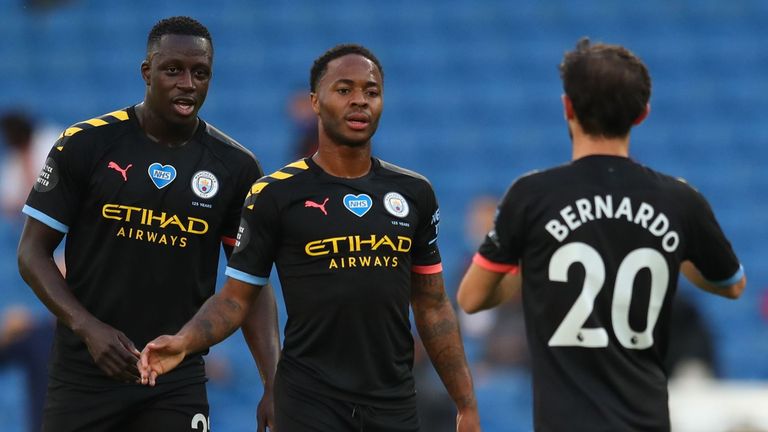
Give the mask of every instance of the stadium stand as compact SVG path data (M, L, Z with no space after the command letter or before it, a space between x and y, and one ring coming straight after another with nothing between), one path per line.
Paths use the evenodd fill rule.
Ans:
M136 0L131 2L69 1L45 11L32 11L23 0L6 0L0 3L0 50L4 79L0 108L22 107L58 124L68 124L140 99L143 86L139 74L147 30L160 17L181 14L197 17L211 29L216 49L214 80L202 116L254 150L268 173L287 162L293 133L285 105L296 86L305 84L312 60L332 44L353 41L369 46L384 63L386 107L373 149L379 156L428 175L434 185L442 206L441 248L446 268L459 267L464 209L471 197L489 191L499 196L513 179L530 170L568 161L570 149L560 105L561 89L557 66L564 51L573 47L578 37L627 45L647 62L653 78L652 112L647 122L633 133L633 158L688 180L708 197L747 271L750 282L742 300L731 303L705 295L692 296L713 328L723 380L768 380L768 323L760 317L758 298L768 287L768 200L764 199L768 183L768 112L763 105L768 89L768 2L761 0L650 0L643 2L615 2L604 0L530 2L505 0L394 0L383 2L293 0L289 2L230 0L221 2ZM218 431L236 432L255 430L255 407L262 390L248 350L240 337L232 337L213 350L231 360L238 377L235 383L210 385L212 423ZM531 430L529 382L515 370L477 381L485 432ZM15 252L19 231L18 222L0 221L0 304L24 303L42 312L42 308L17 274ZM23 430L17 373L0 372L0 421L5 432ZM446 272L448 287L454 291L458 282L453 272Z

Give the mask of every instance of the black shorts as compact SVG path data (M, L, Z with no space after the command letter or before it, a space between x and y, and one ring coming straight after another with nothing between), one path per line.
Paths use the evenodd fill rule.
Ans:
M279 377L279 371L275 380L274 394L276 425L279 431L298 432L419 432L419 422L415 400L411 403L401 404L395 407L386 407L363 405L331 397L294 386Z
M117 385L113 387L84 387L74 386L50 379L43 418L42 432L209 432L209 406L204 382L161 383L154 387L149 387L138 385Z

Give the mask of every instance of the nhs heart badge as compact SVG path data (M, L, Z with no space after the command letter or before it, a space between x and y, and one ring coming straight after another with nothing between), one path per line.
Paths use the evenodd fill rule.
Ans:
M357 216L360 217L364 216L370 209L372 206L373 202L369 195L365 194L354 195L352 194L348 194L344 196L343 201L344 206L351 212Z
M159 163L154 163L149 166L148 171L149 176L152 181L158 189L162 189L173 181L176 177L177 173L175 168L171 165L162 165Z

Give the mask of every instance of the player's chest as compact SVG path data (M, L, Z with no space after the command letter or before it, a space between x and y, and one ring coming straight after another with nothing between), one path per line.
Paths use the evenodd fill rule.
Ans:
M136 217L144 215L148 218L163 213L204 219L224 209L233 185L226 169L217 159L210 157L201 145L196 144L182 149L155 149L145 146L118 146L102 156L94 166L89 184L88 199L96 206L100 206L103 214L126 218L131 213Z
M343 248L354 251L386 249L403 251L410 249L417 230L420 210L415 196L407 190L385 185L363 188L340 185L320 185L295 194L281 212L281 223L286 240L294 244L299 243L310 251L331 251Z

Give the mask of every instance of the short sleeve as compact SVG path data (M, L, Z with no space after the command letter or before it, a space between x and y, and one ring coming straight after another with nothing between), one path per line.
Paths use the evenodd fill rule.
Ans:
M416 203L419 207L419 220L415 235L412 257L412 269L413 273L432 274L442 271L441 259L437 242L439 232L440 212L436 196L433 189L429 183L425 181L421 199Z
M235 246L243 205L242 198L246 196L252 184L257 180L264 175L259 163L256 159L248 157L248 163L241 171L236 180L234 197L228 205L221 232L222 239L222 243L229 246Z
M235 249L229 260L225 273L228 276L241 281L255 285L265 285L268 281L272 266L274 262L278 239L281 231L279 210L268 186L260 189L264 184L256 182L249 191L242 209L239 227L236 236Z
M525 216L524 211L524 205L520 197L520 187L518 182L512 185L499 203L492 230L486 236L472 262L481 267L494 272L505 273L516 269L522 257L523 249Z
M73 136L60 138L51 149L30 193L22 212L30 217L36 219L54 229L63 233L67 233L72 222L77 216L80 209L82 193L88 186L88 163L90 159L84 141L83 134L77 134Z
M730 243L723 232L708 202L699 192L691 188L688 209L687 225L689 230L686 237L688 239L685 259L690 260L708 281L716 284L729 285L740 280L743 274L743 269Z

